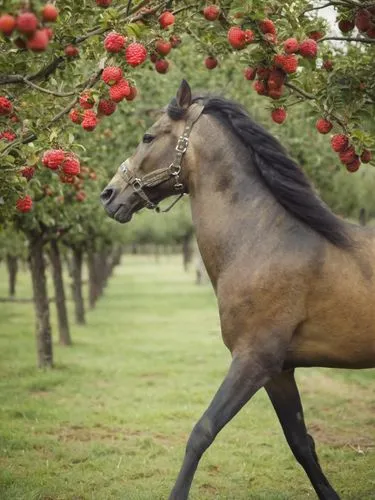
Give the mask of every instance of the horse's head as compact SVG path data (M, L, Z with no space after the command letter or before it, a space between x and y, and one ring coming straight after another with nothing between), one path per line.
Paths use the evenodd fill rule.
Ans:
M192 97L190 87L184 80L178 90L174 104L176 116L181 119L171 119L166 112L144 135L143 139L132 156L122 163L115 175L101 194L101 200L108 214L116 220L122 223L128 222L134 213L143 208L156 208L160 201L171 195L187 192L186 169L181 168L183 159L185 164L188 160L189 155L193 155L192 146L187 153L191 128L202 112L203 107L199 104L192 104Z

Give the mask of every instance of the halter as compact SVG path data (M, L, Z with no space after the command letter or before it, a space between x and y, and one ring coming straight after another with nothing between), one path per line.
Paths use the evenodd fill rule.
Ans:
M130 185L133 189L145 203L145 207L149 209L154 209L158 212L168 212L184 195L183 191L184 187L179 178L183 156L187 150L189 143L189 137L193 126L202 113L204 106L195 102L189 108L184 130L182 135L178 139L175 149L175 157L172 163L166 168L158 169L145 175L141 178L136 176L130 167L124 161L120 166L120 172L122 177L128 185ZM179 196L175 199L171 205L162 211L158 205L151 201L143 189L157 186L171 179L174 179L174 187L175 191L180 192Z

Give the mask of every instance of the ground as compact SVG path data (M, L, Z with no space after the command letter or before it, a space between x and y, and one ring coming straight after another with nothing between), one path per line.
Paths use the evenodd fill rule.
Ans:
M199 287L194 284L193 272L184 274L179 257L162 257L157 261L151 257L124 256L122 265L118 268L97 308L89 313L87 326L72 328L74 346L68 348L55 345L56 368L49 373L35 370L35 345L33 335L33 316L31 304L0 304L0 499L5 500L149 500L166 499L178 471L189 432L207 405L226 372L230 358L221 340L215 299L209 286ZM202 460L192 488L191 500L304 500L316 497L305 475L290 453L265 392L261 391L220 434ZM323 468L343 500L369 500L375 498L375 376L374 370L354 371L319 369L299 370L298 379L309 429L314 436ZM31 297L29 275L24 271L20 277L18 291L19 297ZM6 296L6 277L4 267L0 267L0 296Z

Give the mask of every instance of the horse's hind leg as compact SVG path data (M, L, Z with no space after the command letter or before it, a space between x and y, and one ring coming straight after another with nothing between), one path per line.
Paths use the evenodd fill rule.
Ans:
M271 373L275 373L274 366L264 366L262 362L247 354L240 357L234 357L228 373L208 408L195 426L188 440L184 460L178 478L170 496L170 500L187 500L192 480L201 457L205 451L212 443L219 432L235 415L254 394L260 388L271 378Z
M295 457L304 469L310 480L320 500L339 500L339 496L330 485L319 464L313 439L307 432L304 420L302 405L294 376L294 370L289 370L275 376L264 386L277 414L287 441Z

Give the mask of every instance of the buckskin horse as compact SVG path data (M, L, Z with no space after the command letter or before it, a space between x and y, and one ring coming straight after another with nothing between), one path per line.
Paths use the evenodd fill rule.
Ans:
M183 80L175 97L159 119L147 132L133 155L122 164L100 197L108 214L121 223L128 222L134 213L144 207L155 209L161 200L176 193L186 193L190 195L192 217L199 248L217 297L223 341L233 356L229 371L209 406L194 427L188 440L182 467L170 496L174 500L187 500L193 477L201 457L220 431L260 388L264 387L272 403L292 452L305 471L320 500L338 500L339 496L329 483L320 466L312 437L307 433L299 394L294 375L294 368L316 366L354 369L375 367L375 308L373 304L375 293L375 247L374 234L335 216L315 193L304 174L275 138L252 120L241 106L221 97L207 96L193 98L188 83Z

